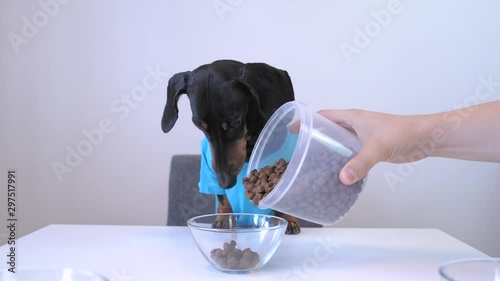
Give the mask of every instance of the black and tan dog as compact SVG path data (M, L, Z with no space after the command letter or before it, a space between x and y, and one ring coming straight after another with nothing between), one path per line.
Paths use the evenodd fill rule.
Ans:
M167 133L172 129L178 117L178 99L183 93L188 96L192 113L192 121L206 136L210 145L212 156L212 168L216 172L218 184L223 188L228 189L234 186L244 163L248 161L261 130L273 113L283 104L294 99L293 87L288 73L264 63L243 63L232 60L221 60L198 67L194 70L175 74L169 80L167 92L167 100L161 123L163 132ZM300 227L295 217L276 212L274 213L288 220L287 234L296 234L300 232ZM226 195L217 195L218 203L217 213L228 213L233 211ZM216 219L214 227L221 228L225 227L223 220Z

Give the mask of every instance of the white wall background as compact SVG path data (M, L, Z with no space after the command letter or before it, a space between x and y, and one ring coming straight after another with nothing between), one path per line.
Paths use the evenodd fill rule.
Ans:
M288 71L294 84L297 100L305 102L316 110L327 108L359 108L401 114L431 113L500 98L500 88L498 84L480 98L473 96L482 76L500 82L500 2L492 0L470 1L393 0L327 1L278 0L274 1L217 0L213 1L125 1L71 0L10 1L2 0L0 10L1 57L0 104L1 123L0 166L2 173L0 197L0 218L6 218L6 170L16 168L18 177L18 236L24 235L51 223L165 225L167 215L167 186L171 155L179 153L198 153L201 134L190 122L191 112L186 98L181 99L179 120L171 133L164 135L160 128L168 78L172 75L221 58L228 58L249 62L265 62ZM491 255L500 256L500 225L498 201L500 197L500 164L440 159L426 159L416 165L379 164L372 171L362 198L352 211L337 227L423 227L438 228ZM383 26L375 24L375 15L389 6L396 6ZM355 47L359 47L351 56L343 55L340 45L347 43ZM69 167L59 180L52 165L56 162ZM364 47L356 29L372 32ZM86 154L78 161L67 151L79 149ZM401 181L392 183L385 178L387 174L398 175ZM0 226L1 244L5 243L6 229ZM91 145L84 132L89 132L95 139ZM99 126L103 126L101 138L94 134ZM146 81L148 89L141 88Z

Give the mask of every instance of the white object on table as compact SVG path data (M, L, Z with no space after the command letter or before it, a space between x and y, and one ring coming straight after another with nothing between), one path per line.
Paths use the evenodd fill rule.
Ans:
M16 269L39 268L57 268L64 267L86 269L96 271L115 281L204 280L293 280L412 280L425 281L440 280L438 266L451 259L489 257L483 253L437 229L397 229L303 228L300 235L286 235L279 248L266 266L260 271L243 275L237 275L219 272L212 268L202 256L195 244L187 227L155 226L66 225L49 225L16 241L17 259ZM5 245L0 248L0 256L5 260L9 246ZM2 260L2 268L6 265Z

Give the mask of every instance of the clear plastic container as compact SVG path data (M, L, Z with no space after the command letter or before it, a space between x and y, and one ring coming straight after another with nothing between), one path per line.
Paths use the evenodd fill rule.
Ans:
M346 186L341 183L338 176L340 170L360 149L362 145L356 135L308 108L304 103L293 101L281 106L272 116L263 129L257 141L249 161L247 178L254 169L258 171L265 166L273 166L281 157L285 160L288 166L279 181L269 193L258 203L258 207L264 209L269 208L313 222L323 225L330 225L334 224L344 217L354 204L361 192L366 181L366 177L351 186Z

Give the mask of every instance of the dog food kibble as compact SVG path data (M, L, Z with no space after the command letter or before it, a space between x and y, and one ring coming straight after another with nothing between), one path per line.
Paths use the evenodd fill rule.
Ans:
M311 152L313 154L305 160L302 165L301 176L296 178L292 186L280 201L280 209L286 213L286 210L290 210L297 215L302 214L303 217L307 217L317 222L335 222L346 214L352 206L361 191L364 179L361 180L350 186L346 186L341 183L338 176L338 171L353 157L344 157L338 154L323 151L319 152ZM260 170L254 169L249 176L242 180L246 189L246 197L256 205L271 192L278 183L288 166L288 162L281 158L271 166L262 167Z
M258 172L255 168L251 173L250 176L243 179L244 186L246 190L246 197L252 201L254 205L258 205L261 199L265 197L269 193L273 190L274 186L278 183L286 169L288 164L282 157L272 166L266 166L262 168Z
M251 250L252 249L247 248L243 250L236 248L236 241L232 240L228 243L224 243L223 248L218 248L211 250L211 258L221 267L225 269L237 270L241 270L250 269L254 268L260 261L258 253Z

